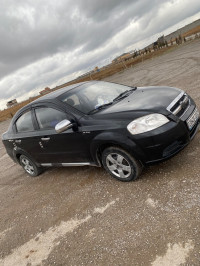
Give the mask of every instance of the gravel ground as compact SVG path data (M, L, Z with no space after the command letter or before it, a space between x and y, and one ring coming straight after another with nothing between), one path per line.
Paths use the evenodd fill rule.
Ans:
M165 162L146 168L138 181L127 183L120 182L112 178L102 168L88 167L76 167L47 169L40 177L30 178L24 173L20 166L15 164L7 155L1 142L0 147L0 265L20 265L120 265L200 265L200 234L199 230L200 218L200 166L200 134L198 133L192 142L181 152L173 158ZM200 109L200 40L191 43L187 43L159 57L141 63L123 72L113 75L105 80L130 85L140 86L151 85L164 85L182 88L193 97ZM0 134L8 128L9 121L0 123Z

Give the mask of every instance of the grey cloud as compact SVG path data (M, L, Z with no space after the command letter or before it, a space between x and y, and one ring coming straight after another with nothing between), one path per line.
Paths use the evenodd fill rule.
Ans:
M116 15L119 11L123 11L123 9L129 5L129 6L140 0L135 1L131 0L123 0L125 1L117 0L109 0L111 1L103 0L99 1L87 0L83 1L79 0L80 1L76 1L77 8L82 12L89 18L96 21L100 21L108 19L112 20L111 19L113 18L113 13L116 13L114 14L116 17Z
M81 46L85 46L84 51L92 50L103 44L128 24L131 19L142 15L141 9L144 15L148 8L147 1L91 1L61 1L57 3L49 1L35 1L31 3L31 1L19 1L16 6L16 1L5 1L1 8L0 25L0 34L2 38L0 53L1 62L4 66L0 68L0 75L1 77L16 69L20 68L37 60L51 55L61 51L70 51ZM79 10L78 17L76 15L76 10Z

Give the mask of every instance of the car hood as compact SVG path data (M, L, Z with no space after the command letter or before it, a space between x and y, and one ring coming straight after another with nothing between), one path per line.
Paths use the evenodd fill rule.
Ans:
M167 114L169 113L166 109L169 105L181 92L181 90L176 88L168 87L138 87L137 90L133 91L129 96L121 100L105 109L102 109L101 114L105 114L122 112L135 111L160 112L159 113Z

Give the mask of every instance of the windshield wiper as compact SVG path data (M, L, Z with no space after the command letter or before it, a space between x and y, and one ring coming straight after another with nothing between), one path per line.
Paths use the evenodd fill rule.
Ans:
M136 90L137 88L138 87L134 87L129 90L127 90L121 93L115 98L114 97L113 102L116 101L117 101L130 95L131 92Z
M91 114L96 112L104 108L105 107L106 107L113 104L113 101L105 104L103 104L92 110L87 113L90 114Z

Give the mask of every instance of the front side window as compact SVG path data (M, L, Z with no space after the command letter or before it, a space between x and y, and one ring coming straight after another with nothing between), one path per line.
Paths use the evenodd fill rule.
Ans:
M54 129L56 125L57 124L61 121L67 118L65 113L60 111L53 108L46 107L42 107L40 108L35 109L36 116L40 129Z
M16 126L17 132L24 132L33 131L34 129L32 121L31 111L29 111L25 113L21 116L20 116L16 122Z

